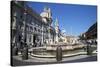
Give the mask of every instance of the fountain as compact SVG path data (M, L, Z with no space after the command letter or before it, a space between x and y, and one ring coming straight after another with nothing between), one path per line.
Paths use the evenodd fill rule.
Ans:
M85 45L79 44L69 44L63 43L60 43L56 44L52 45L54 44L51 45L47 45L44 47L37 47L30 50L32 51L31 54L32 56L46 58L55 58L56 56L57 51L56 53L57 46L58 48L60 46L62 50L62 57L64 57L68 54L71 54L81 52L85 50L83 50L84 46Z

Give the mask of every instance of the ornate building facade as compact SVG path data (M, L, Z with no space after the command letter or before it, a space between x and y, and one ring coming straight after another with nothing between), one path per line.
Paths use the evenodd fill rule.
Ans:
M14 46L21 47L23 41L24 42L27 44L27 45L35 47L46 45L52 44L58 42L59 32L59 26L58 21L56 18L55 25L55 29L52 25L51 27L52 21L52 14L50 8L46 7L44 9L42 13L40 14L39 14L30 8L24 0L24 2L22 1L12 1L11 4L11 10L12 8L11 13L11 44Z
M86 32L86 34L85 32L86 39L97 39L97 22L95 23L91 26L90 27Z

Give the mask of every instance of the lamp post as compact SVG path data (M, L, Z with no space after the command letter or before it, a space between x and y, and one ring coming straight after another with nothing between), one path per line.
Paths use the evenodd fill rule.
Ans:
M57 46L56 51L56 59L57 61L61 61L62 59L62 50L61 46Z
M27 12L26 14L26 9L25 7L24 14L24 22L23 20L24 26L23 35L22 46L23 44L22 54L22 58L23 60L27 60L28 58L28 46L26 42L26 32L27 34L26 29L26 18Z

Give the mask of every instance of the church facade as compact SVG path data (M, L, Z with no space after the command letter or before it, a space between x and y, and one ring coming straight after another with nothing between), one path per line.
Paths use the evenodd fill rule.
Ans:
M59 36L59 26L57 18L55 22L55 27L54 27L51 25L53 20L52 17L52 13L50 9L51 8L46 7L44 8L42 13L40 14L39 14L27 5L26 2L18 1L12 1L11 6L11 10L12 8L11 13L11 44L14 45L12 46L17 45L19 48L21 44L21 42L25 42L27 45L36 47L41 46L43 46L53 44L58 42Z

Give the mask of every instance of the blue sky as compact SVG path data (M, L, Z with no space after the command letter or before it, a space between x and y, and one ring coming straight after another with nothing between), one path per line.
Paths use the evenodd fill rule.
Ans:
M97 6L89 5L82 5L68 4L64 4L50 3L45 3L41 2L43 3L37 2L28 2L28 5L34 10L38 13L40 14L43 10L44 7L46 6L50 8L52 13L53 21L53 25L54 23L56 18L58 18L59 24L59 26L61 30L63 29L65 30L67 35L75 35L75 36L79 35L84 32L86 32L91 25L97 21Z

